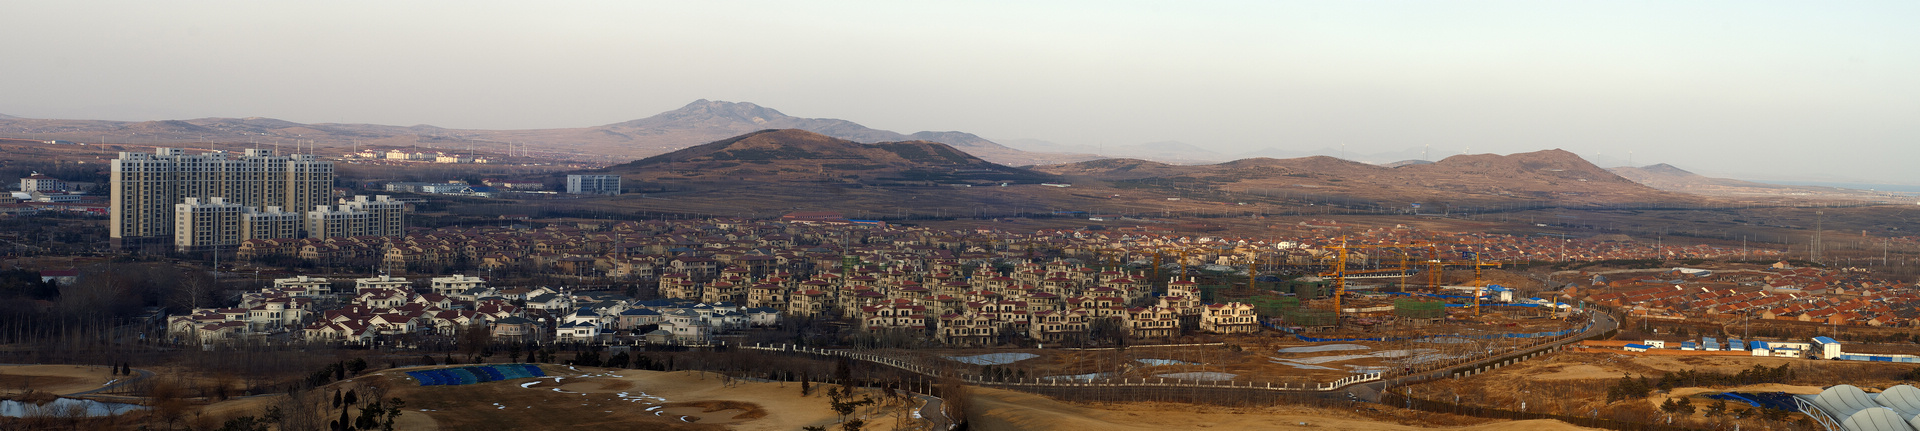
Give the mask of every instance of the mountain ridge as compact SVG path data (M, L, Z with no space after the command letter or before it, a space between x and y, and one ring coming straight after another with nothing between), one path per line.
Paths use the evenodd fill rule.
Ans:
M1090 155L1033 153L1010 148L970 133L951 131L924 131L911 134L875 129L848 120L794 117L758 104L699 99L682 107L638 119L587 127L509 130L451 129L428 125L401 126L353 123L302 123L263 117L226 118L214 117L183 120L123 121L95 120L43 120L0 116L0 136L16 134L98 142L169 144L206 141L251 142L295 139L325 148L360 146L414 147L504 153L531 153L554 158L616 162L648 157L764 129L802 129L859 142L898 142L920 140L945 143L999 164L1020 165L1069 162L1097 158Z
M1047 179L1046 175L990 162L944 143L914 140L893 142L862 143L801 129L767 129L604 168L596 171L616 174L639 181L743 181L764 183L790 181L935 185L949 183L985 183L994 181L1035 182Z
M1452 156L1436 162L1388 167L1323 156L1283 159L1253 158L1208 165L1170 165L1131 161L1094 161L1034 167L1036 171L1076 178L1097 179L1145 187L1197 188L1266 195L1341 195L1390 206L1424 202L1479 202L1554 201L1593 205L1628 202L1685 201L1688 197L1646 186L1602 169L1571 152L1555 149L1507 155L1481 154Z

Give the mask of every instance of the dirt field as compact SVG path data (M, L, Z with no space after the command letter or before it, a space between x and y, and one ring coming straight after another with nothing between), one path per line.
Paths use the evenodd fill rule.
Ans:
M95 366L59 365L13 365L0 367L0 394L18 394L28 390L58 394L66 394L97 389L116 378L108 368Z
M1364 341L1308 343L1271 331L1256 335L1222 337L1224 345L1165 347L1138 345L1121 350L1013 349L920 349L896 353L908 356L917 356L922 363L959 365L954 359L980 355L1029 355L1033 357L1009 363L975 363L1008 370L1017 378L1139 379L1195 373L1225 373L1233 376L1214 374L1208 376L1237 382L1276 383L1326 382L1358 374L1444 363L1487 351L1510 348L1534 340L1514 339L1475 340L1456 338L1429 340L1381 342ZM1564 322L1546 321L1542 324L1493 328L1504 332L1545 331L1563 327ZM1400 337L1417 334L1403 331L1346 334L1341 336L1368 337ZM1328 347L1332 350L1306 351L1316 346ZM1453 331L1469 325L1458 325L1440 330Z
M418 430L558 430L563 429L790 430L813 425L833 426L838 423L824 392L825 385L815 385L813 395L801 397L799 384L763 383L740 381L729 383L718 375L688 372L662 372L547 366L547 377L455 386L419 386L401 373L412 368L376 373L328 388L335 391L373 383L391 388L386 397L399 397L407 403L395 429ZM920 406L919 400L888 400L855 413L867 419L871 429L910 429L924 424L913 419L910 412ZM230 401L207 406L202 413L221 420L242 415L256 415L267 406L284 400L284 394ZM878 392L862 390L861 394L880 398ZM329 419L339 411L330 409Z
M1416 419L1423 414L1415 412L1398 412L1406 418L1403 424L1341 410L1293 406L1279 406L1260 408L1235 408L1155 403L1100 404L1091 406L1074 405L1027 393L990 389L977 389L973 402L979 413L972 416L978 430L1149 430L1156 431L1172 429L1285 429L1376 430L1449 429L1498 431L1515 430L1572 430L1589 429L1549 420L1491 422L1460 427L1446 427L1423 424Z
M731 382L714 374L558 367L548 366L549 377L456 386L419 386L394 371L373 374L322 389L340 390L374 383L392 388L386 396L403 398L407 405L395 429L416 430L545 430L549 429L790 430L819 424L833 429L836 419L819 384L813 396L800 397L798 384ZM1557 421L1494 422L1482 419L1423 413L1370 405L1366 412L1297 406L1233 408L1161 403L1104 403L1088 405L1069 404L1022 392L977 388L972 399L975 425L982 430L1110 429L1127 430L1196 429L1294 429L1375 430L1448 429L1501 431L1512 430L1585 430ZM919 407L918 400L865 408L856 414L868 419L868 429L924 429L908 412ZM233 400L205 407L204 415L216 419L252 414L285 398L280 395Z
M1527 411L1567 415L1593 414L1664 419L1658 407L1669 399L1687 399L1698 409L1689 423L1710 425L1726 418L1707 418L1705 407L1721 402L1705 396L1725 392L1784 392L1792 394L1817 394L1824 386L1846 383L1873 390L1904 383L1897 376L1913 368L1911 364L1872 363L1743 356L1643 356L1618 353L1566 351L1553 354L1467 378L1442 380L1410 386L1415 397L1443 402L1457 400L1463 405L1515 409L1525 403ZM1670 373L1688 371L1733 376L1752 370L1757 366L1775 369L1784 366L1792 372L1786 383L1693 387L1681 385L1666 393L1654 388L1641 405L1631 401L1607 402L1608 389L1616 385L1623 376L1659 378ZM1757 428L1781 425L1755 417L1737 420L1745 425ZM1747 409L1745 404L1729 403L1729 410Z

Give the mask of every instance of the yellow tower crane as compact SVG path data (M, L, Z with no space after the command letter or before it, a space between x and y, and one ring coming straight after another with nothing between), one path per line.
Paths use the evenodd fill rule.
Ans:
M1470 266L1474 272L1474 278L1470 285L1476 287L1473 295L1473 312L1475 316L1481 315L1481 299L1487 284L1484 280L1483 268L1488 267L1501 267L1504 262L1490 261L1485 261L1480 258L1480 253L1476 252L1472 260L1441 260L1437 248L1438 244L1433 244L1428 246L1433 257L1425 262L1429 267L1431 287L1437 292L1440 288L1442 272L1446 266ZM1482 243L1460 243L1464 244L1484 244Z
M1335 251L1333 258L1334 262L1330 271L1320 274L1323 277L1332 277L1335 282L1335 289L1333 293L1333 311L1337 322L1342 309L1342 300L1347 287L1346 280L1350 271L1347 267L1350 256L1349 252L1353 249L1389 249L1415 247L1420 245L1408 244L1382 244L1350 245L1343 236L1339 245L1326 246ZM1396 268L1378 268L1359 272L1366 273L1371 273L1395 271L1409 271L1410 267L1403 266Z

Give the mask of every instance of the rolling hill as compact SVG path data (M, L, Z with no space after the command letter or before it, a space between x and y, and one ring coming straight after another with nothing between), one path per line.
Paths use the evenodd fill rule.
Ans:
M1765 190L1781 191L1795 189L1796 187L1703 176L1671 165L1663 163L1641 167L1616 167L1608 170L1620 176L1657 189L1711 195L1724 195Z
M1089 160L1096 156L1035 153L1010 148L969 133L953 131L929 131L910 134L874 129L847 120L795 117L751 103L699 100L676 109L644 118L605 125L576 128L509 130L448 129L427 125L403 126L325 123L307 124L262 117L234 118L210 118L135 122L92 120L55 120L0 117L0 136L121 143L162 144L215 141L260 143L302 141L337 149L355 146L366 148L396 147L523 154L577 160L623 161L661 154L758 130L773 129L799 129L863 143L910 141L942 142L998 164L1021 165Z
M1320 156L1289 159L1254 158L1209 165L1177 166L1137 160L1104 160L1035 167L1034 170L1075 178L1102 180L1136 187L1199 190L1269 196L1338 196L1393 207L1409 204L1442 202L1488 204L1555 201L1562 204L1603 205L1633 202L1674 202L1698 199L1648 187L1601 169L1574 154L1560 149L1509 155L1458 155L1433 163L1407 164L1389 167Z
M855 184L937 185L946 184L1033 183L1048 180L1049 175L992 163L943 143L924 141L887 142L866 144L800 129L778 129L758 131L606 168L598 171L617 174L635 181L816 182L831 182Z
M1905 200L1902 194L1879 191L1820 186L1782 185L1704 176L1665 163L1640 167L1615 167L1608 170L1624 178L1661 190L1709 196L1747 199L1769 197L1815 198L1875 201Z

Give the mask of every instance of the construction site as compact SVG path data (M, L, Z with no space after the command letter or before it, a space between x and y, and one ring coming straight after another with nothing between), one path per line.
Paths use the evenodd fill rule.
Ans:
M1194 280L1202 303L1250 303L1261 317L1259 332L1235 334L1196 334L1111 347L1063 348L911 349L875 353L937 367L958 367L962 373L997 378L1068 382L1157 379L1248 384L1301 385L1369 374L1405 375L1446 368L1582 333L1591 323L1578 307L1529 296L1545 287L1543 283L1503 268L1504 263L1473 258L1441 259L1440 244L1345 246L1334 244L1308 262L1243 264L1244 271L1215 271L1194 263L1187 250L1154 250L1150 261L1134 262L1153 268L1152 277L1181 274ZM1089 262L1115 263L1122 253L1091 256Z

